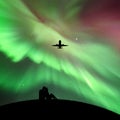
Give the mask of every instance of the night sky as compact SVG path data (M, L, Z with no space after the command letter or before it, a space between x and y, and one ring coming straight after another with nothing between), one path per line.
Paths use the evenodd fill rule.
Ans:
M79 101L95 105L100 107L105 108L114 112L120 114L120 101L119 103L120 95L120 1L118 0L47 0L1 0L0 3L0 105L21 101L34 99L38 99L38 93L40 89L44 86L48 87L48 90L54 94L57 98L62 99L72 100ZM68 46L62 49L58 49L52 46L53 44L57 44L60 39L63 44L67 44Z

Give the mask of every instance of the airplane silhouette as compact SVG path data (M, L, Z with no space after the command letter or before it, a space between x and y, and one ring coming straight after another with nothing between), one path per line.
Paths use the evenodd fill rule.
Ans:
M57 46L59 48L57 49L62 49L63 46L69 46L67 45L61 44L61 40L59 40L59 44L51 45L53 46Z

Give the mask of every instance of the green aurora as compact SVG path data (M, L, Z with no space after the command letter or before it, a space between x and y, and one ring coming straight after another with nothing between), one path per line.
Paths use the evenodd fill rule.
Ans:
M73 100L86 102L92 104L105 108L114 112L120 114L120 101L119 103L120 95L120 54L115 46L108 42L107 38L86 32L87 31L82 24L79 16L82 12L85 4L84 0L69 0L70 2L68 4L68 0L61 0L60 4L58 0L51 0L50 6L48 0L35 0L33 3L32 0L1 0L0 3L0 69L0 87L1 93L7 92L14 95L14 101L33 99L37 98L32 94L35 93L35 95L42 86L42 85L46 85L58 98L63 99L69 99ZM52 47L52 44L56 44L61 39L63 43L70 45L67 47L65 47L61 50ZM8 100L2 100L2 96L0 93L0 104L6 104L11 102L9 96L4 97ZM78 40L75 40L77 36ZM68 91L70 92L63 92Z

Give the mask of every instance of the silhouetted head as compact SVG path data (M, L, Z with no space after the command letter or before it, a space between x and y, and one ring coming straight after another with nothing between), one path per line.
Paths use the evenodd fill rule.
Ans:
M44 86L43 86L42 90L44 91L48 91L48 88Z

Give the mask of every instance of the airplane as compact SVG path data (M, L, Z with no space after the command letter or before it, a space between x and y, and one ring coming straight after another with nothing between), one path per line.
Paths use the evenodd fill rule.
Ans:
M59 48L57 49L62 49L63 46L69 46L67 45L61 44L61 40L59 40L59 44L51 45L53 46L57 46Z

